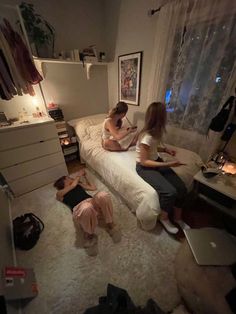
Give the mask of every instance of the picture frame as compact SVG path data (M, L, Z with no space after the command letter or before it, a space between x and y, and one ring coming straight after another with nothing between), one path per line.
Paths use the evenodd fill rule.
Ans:
M118 56L118 95L119 101L123 101L128 104L137 106L139 105L140 93L141 80L142 58L142 51Z

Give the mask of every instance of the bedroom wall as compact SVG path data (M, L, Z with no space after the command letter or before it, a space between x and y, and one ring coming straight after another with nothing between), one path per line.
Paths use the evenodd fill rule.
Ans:
M89 80L87 80L85 68L83 68L81 64L76 65L66 64L52 64L48 63L44 65L46 74L45 79L42 84L47 103L52 101L60 106L63 111L66 120L93 114L106 112L108 109L108 93L107 70L107 65L98 65L92 66Z
M62 50L69 50L75 48L83 48L92 44L96 44L99 51L105 49L104 18L103 14L104 8L104 0L59 0L61 1L53 0L48 1L42 0L27 0L26 3L33 3L36 11L41 15L54 27L56 32L55 47L55 51L58 52ZM21 0L0 0L0 4L18 5L23 1Z
M114 10L113 15L118 15L118 26L116 43L115 48L115 55L114 62L108 66L108 72L109 104L109 107L113 107L118 101L118 56L124 54L140 51L143 51L142 75L141 79L140 102L140 106L134 106L130 105L128 115L129 119L140 126L143 126L144 114L148 105L146 101L149 81L149 74L152 64L152 50L155 31L156 19L158 18L158 14L151 17L148 17L147 13L148 9L157 8L168 1L162 0L121 0L119 13ZM214 133L210 139L195 132L184 130L174 127L169 126L165 142L198 152L204 160L215 150L218 145L218 140ZM201 147L201 151L199 151L199 147ZM107 4L109 7L109 2Z
M152 0L121 0L119 11L114 10L112 14L114 16L118 15L118 26L116 43L115 48L115 54L114 63L109 64L108 70L109 102L109 106L112 107L117 103L118 99L118 56L124 54L140 51L143 51L142 75L141 79L140 102L140 106L129 106L128 118L136 120L138 115L138 121L139 123L147 107L147 102L146 104L148 81L151 64L152 50L155 31L156 16L148 17L147 13L150 8L156 8L164 1Z
M55 51L64 51L76 48L82 48L95 43L98 51L106 51L107 42L105 32L105 0L70 0L69 2L65 0L58 1L54 0L49 1L39 0L31 0L27 2L34 3L36 11L44 17L47 21L53 25L56 31L56 36ZM64 111L66 119L108 111L108 97L107 68L104 66L97 66L92 68L91 73L91 78L88 82L81 65L46 64L47 74L45 79L42 84L46 98L47 103L54 100ZM30 115L35 109L30 96L24 96L22 97L16 97L10 101L5 101L0 99L0 111L4 111L10 117L18 116L18 112L25 108ZM36 86L37 94L37 105L45 110L43 101L40 92ZM0 4L5 4L16 5L22 2L19 0L0 0Z

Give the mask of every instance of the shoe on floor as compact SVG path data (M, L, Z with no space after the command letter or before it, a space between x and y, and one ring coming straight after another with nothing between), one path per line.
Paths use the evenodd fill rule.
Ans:
M164 219L166 220L160 219L160 222L168 233L173 234L177 234L179 230L178 229L178 228L173 225L170 221L169 219Z
M186 230L192 228L182 220L176 220L175 222L179 225L182 230Z
M115 225L112 229L106 228L107 233L109 234L112 239L114 243L119 243L121 240L121 230L116 226Z

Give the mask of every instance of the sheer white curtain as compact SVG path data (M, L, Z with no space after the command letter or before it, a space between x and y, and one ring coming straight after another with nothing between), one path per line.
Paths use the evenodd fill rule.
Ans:
M177 0L169 3L162 7L160 11L157 19L155 39L154 44L153 50L152 65L150 75L150 80L148 92L148 104L155 100L164 101L165 94L166 90L166 85L168 77L173 47L175 38L176 30L184 31L183 30L186 22L188 5L189 4L188 0L181 1ZM181 39L179 39L175 44L180 47Z
M158 59L161 43L156 39L155 45L158 44L159 50L155 46L155 62L152 66L157 69L156 74L151 76L149 100L166 100L169 119L167 142L196 151L206 160L219 144L220 134L212 132L206 137L207 130L210 122L224 102L233 92L233 88L236 84L235 73L236 31L235 19L236 15L236 2L228 0L197 0L191 1L186 8L186 1L179 0L165 6L161 10L174 10L173 5L178 8L182 5L185 9L180 12L180 19L171 21L171 26L165 30L165 37L157 27L156 38L168 37L164 42L171 43L165 57ZM164 23L166 16L160 12L156 25Z

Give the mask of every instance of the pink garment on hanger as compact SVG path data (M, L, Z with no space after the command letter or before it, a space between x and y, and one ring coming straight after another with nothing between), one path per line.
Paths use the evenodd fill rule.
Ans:
M41 81L43 80L42 76L40 75L35 66L32 60L29 52L21 36L15 31L14 31L9 22L5 19L4 20L5 25L0 27L11 49L11 52L17 66L21 75L29 84L33 84L33 85L37 84ZM32 87L29 91L31 95L35 95L34 94Z

